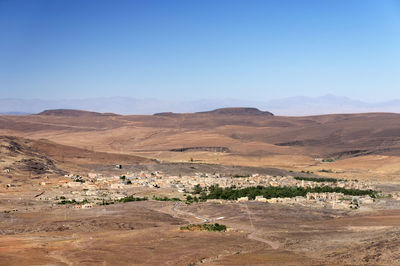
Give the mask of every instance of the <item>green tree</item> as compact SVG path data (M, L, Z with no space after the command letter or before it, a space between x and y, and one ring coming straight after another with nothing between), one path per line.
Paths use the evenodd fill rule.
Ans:
M203 191L202 187L198 184L194 186L193 189L193 194L199 194Z

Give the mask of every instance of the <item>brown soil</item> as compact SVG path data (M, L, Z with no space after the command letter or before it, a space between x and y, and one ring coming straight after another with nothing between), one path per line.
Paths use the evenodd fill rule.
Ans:
M265 204L214 204L204 203L185 206L181 205L178 212L174 210L173 203L152 201L128 203L94 208L89 210L77 210L65 208L45 208L35 212L1 214L0 264L15 265L41 264L74 265L96 265L105 263L115 265L135 265L139 264L156 265L221 264L225 265L240 264L285 265L335 265L339 264L366 265L393 265L399 262L400 211L376 212L360 214L335 213L327 210L311 210ZM212 220L223 216L218 222L228 225L229 232L181 231L179 226L202 221L195 216L207 217ZM273 248L259 239L268 240L279 244L277 248ZM249 235L253 232L258 236L254 241Z
M400 150L400 115L387 113L312 116L308 117L281 117L248 112L218 111L190 114L159 115L147 116L124 116L99 114L79 111L49 111L44 114L27 116L0 116L0 134L20 136L38 140L43 138L66 146L80 148L80 154L85 150L117 154L133 155L166 161L181 162L188 162L191 158L197 162L223 164L282 168L299 171L303 170L316 171L327 169L343 174L342 179L351 174L355 178L395 179L400 172L399 160ZM379 161L379 165L363 163L363 157ZM335 158L335 163L321 163L317 158ZM356 165L352 166L355 159ZM175 151L186 151L181 153Z
M198 203L190 205L151 201L126 203L79 210L36 200L35 196L45 191L38 183L43 180L49 181L54 188L59 186L58 180L65 173L86 173L90 171L118 175L126 171L159 170L173 175L217 172L223 174L314 175L299 172L311 171L316 175L353 179L367 179L398 192L400 165L400 114L371 114L333 115L306 117L278 117L248 109L234 109L192 114L160 114L152 116L124 116L68 110L48 111L39 115L23 116L0 116L0 149L0 203L3 211L0 215L0 265L197 265L201 264L212 265L258 264L275 265L396 265L400 263L400 214L397 205L382 206L393 210L350 211L259 203ZM187 232L179 230L180 226L205 221L216 222L229 226L228 232ZM115 164L123 164L123 170L114 169ZM145 196L139 187L136 195ZM7 183L19 185L6 188ZM329 157L333 162L321 162Z

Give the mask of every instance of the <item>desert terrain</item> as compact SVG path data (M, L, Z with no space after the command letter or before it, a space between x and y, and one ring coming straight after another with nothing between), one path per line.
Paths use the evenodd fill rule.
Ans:
M160 113L152 115L123 115L72 110L49 110L35 115L15 116L5 115L0 118L0 265L284 265L398 265L400 259L400 114L388 113L338 114L302 117L283 117L253 108L225 108L199 113ZM226 225L222 230L189 230L190 225Z

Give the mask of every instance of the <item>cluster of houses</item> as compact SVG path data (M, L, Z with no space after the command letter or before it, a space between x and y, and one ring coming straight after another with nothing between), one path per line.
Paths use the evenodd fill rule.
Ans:
M292 198L274 198L268 199L261 196L256 196L254 201L259 202L277 203L292 204L299 204L304 206L315 207L329 207L335 209L358 209L361 204L371 204L375 201L368 195L362 196L346 196L342 193L332 192L334 193L307 193L306 197L299 196ZM249 201L249 197L241 197L236 201L241 202L245 202Z
M174 188L181 192L189 192L196 185L203 187L208 187L212 185L217 185L221 187L229 187L233 186L240 187L248 187L260 185L265 186L294 186L306 188L308 187L313 188L319 186L324 186L337 187L349 189L359 189L361 190L374 189L371 185L363 182L355 181L339 180L336 182L321 182L298 180L290 176L275 176L254 174L245 177L229 176L223 176L217 173L211 174L198 173L193 175L182 176L166 175L159 171L153 172L147 172L143 171L138 173L128 173L123 176L113 176L107 177L100 174L90 173L85 177L77 175L68 175L65 179L60 181L64 187L73 188L82 188L90 190L96 190L100 188L115 189L115 190L136 187L165 188ZM46 182L42 182L42 185L46 185Z
M150 173L146 172L134 173L127 173L126 177L122 180L118 175L110 178L97 178L97 181L101 181L112 184L112 188L120 189L127 185L136 186L141 186L161 188L175 188L182 192L189 191L197 184L203 187L208 187L212 185L218 185L221 187L229 187L233 186L240 187L245 187L261 185L264 186L295 186L304 188L309 187L313 188L319 186L339 187L349 189L358 189L363 190L370 189L374 189L372 186L363 182L342 180L338 180L337 182L318 182L301 180L297 180L290 176L275 176L254 174L245 177L229 176L223 176L217 173L211 174L198 173L194 175L186 176L181 176L165 175L161 172L158 171Z
M42 186L54 185L53 186L65 188L64 196L68 199L78 201L89 200L94 201L106 198L111 199L119 199L125 196L132 194L137 188L168 189L172 191L183 193L187 193L191 192L194 186L208 187L212 185L218 185L221 187L229 187L234 186L241 188L261 185L262 186L294 186L306 188L309 187L323 186L338 187L350 189L375 189L371 186L363 182L338 180L337 182L319 182L300 180L294 178L290 176L275 176L254 174L246 176L229 176L216 173L212 174L202 173L182 176L166 175L160 171L150 172L143 171L135 173L127 173L122 176L105 176L101 174L91 173L84 177L77 175L67 175L56 184L49 182L40 182ZM369 196L348 199L342 193L308 193L306 197L284 198L280 198L266 199L259 195L255 200L259 202L280 203L290 203L324 205L329 204L334 207L348 207L357 204L373 202ZM49 200L57 198L46 194L39 197L38 200ZM91 208L91 204L77 206L80 208ZM247 201L249 198L241 198L237 201Z

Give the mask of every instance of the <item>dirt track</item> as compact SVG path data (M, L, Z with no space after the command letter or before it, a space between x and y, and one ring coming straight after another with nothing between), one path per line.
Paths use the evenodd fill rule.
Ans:
M382 265L399 262L397 255L399 251L398 238L400 231L400 211L382 211L370 213L349 214L323 210L311 210L267 204L245 203L216 204L212 203L201 203L189 205L166 202L135 202L94 208L89 210L79 210L60 208L28 212L1 214L0 263L7 261L9 265L36 264L50 263L79 265L83 264L94 265L107 261L117 265L144 264L158 264L162 263L184 265L191 263L201 263L206 264L259 263L263 261L269 265L294 265L300 257L304 264L328 262ZM208 232L186 232L178 230L181 225L206 221L215 222L227 225L230 229L228 233Z

